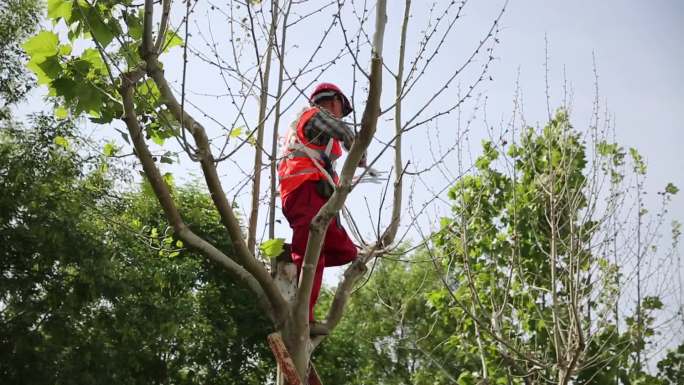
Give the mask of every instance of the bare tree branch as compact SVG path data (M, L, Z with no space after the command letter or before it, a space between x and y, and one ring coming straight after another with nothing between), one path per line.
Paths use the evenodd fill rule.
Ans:
M221 217L222 223L226 228L237 253L236 257L241 265L258 281L269 300L276 316L280 319L286 314L287 305L264 266L256 260L244 241L238 220L231 205L227 199L220 182L205 130L202 125L183 109L170 88L165 78L156 54L150 50L152 42L152 32L153 0L146 0L142 52L146 65L146 72L152 78L159 89L164 103L176 120L183 123L182 129L188 130L193 136L197 149L197 156L200 162L205 179L213 201Z

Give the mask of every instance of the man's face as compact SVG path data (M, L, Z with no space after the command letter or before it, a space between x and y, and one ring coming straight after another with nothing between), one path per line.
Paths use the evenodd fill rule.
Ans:
M340 97L338 96L334 96L336 97L332 98L326 107L333 116L339 119L342 118L343 114L343 105Z

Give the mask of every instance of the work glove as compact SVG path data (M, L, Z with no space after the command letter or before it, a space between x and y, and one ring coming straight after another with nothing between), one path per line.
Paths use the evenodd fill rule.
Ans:
M351 147L354 140L354 133L344 121L336 118L324 109L320 109L317 114L312 117L309 124L312 124L315 129L342 142L347 152Z
M332 196L334 192L334 188L327 179L321 179L317 181L316 186L317 193L324 199L328 199Z
M330 198L334 191L334 187L330 183L330 181L326 178L318 180L316 188L320 196L326 199ZM334 177L334 173L333 166L331 161L328 156L323 155L322 159L323 163L323 167L326 172L330 177Z

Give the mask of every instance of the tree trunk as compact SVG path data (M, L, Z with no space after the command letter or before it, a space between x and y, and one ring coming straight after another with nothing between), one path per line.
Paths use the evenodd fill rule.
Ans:
M269 336L269 343L278 362L276 384L281 385L293 385L292 377L295 373L291 373L292 369L296 370L296 375L301 379L308 378L309 361L312 350L312 346L308 335L308 327L302 328L295 321L292 311L279 331ZM283 252L275 259L272 271L275 283L282 296L291 306L294 302L297 290L297 269L291 258L290 245L286 244ZM283 346L274 346L274 339L279 339ZM283 365L283 359L288 359L291 361ZM291 363L292 367L284 367ZM303 328L307 333L302 333Z

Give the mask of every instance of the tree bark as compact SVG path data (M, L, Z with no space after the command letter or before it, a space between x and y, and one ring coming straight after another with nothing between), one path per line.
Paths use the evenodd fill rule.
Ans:
M277 20L278 2L274 0L272 7L272 15L265 58L263 73L259 62L259 71L261 84L260 91L258 121L253 172L253 184L251 210L248 222L248 236L247 247L250 252L255 253L256 237L256 228L258 219L261 182L262 164L262 152L263 144L265 119L267 107L272 53L277 25ZM257 46L257 41L254 34L254 28L252 23L252 33L256 54L256 59L260 61L260 57ZM250 5L246 9L251 10ZM252 19L250 11L250 21Z

